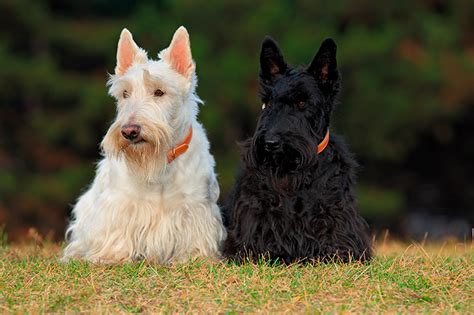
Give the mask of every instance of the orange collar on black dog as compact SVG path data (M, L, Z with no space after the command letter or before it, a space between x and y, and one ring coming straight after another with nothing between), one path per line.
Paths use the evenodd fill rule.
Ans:
M319 154L324 151L327 146L329 142L330 136L329 129L328 129L326 134L324 138L321 143L318 144L317 149L317 154Z

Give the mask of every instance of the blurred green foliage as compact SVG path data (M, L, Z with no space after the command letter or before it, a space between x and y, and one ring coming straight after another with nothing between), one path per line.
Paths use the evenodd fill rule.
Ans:
M267 33L279 42L288 61L293 64L304 64L310 61L325 37L333 37L338 45L338 62L343 78L343 90L335 117L335 129L344 135L361 162L360 183L360 209L371 219L401 213L413 204L423 204L412 187L424 187L425 181L435 182L438 191L451 182L425 176L417 176L418 159L430 160L434 150L444 150L453 144L457 133L456 124L472 117L474 73L474 1L403 0L397 1L249 1L123 1L1 0L0 8L0 223L5 222L10 236L17 238L24 234L29 226L35 226L44 233L52 229L60 239L72 203L93 178L95 161L99 159L98 144L115 114L114 105L106 90L107 73L114 70L116 45L121 28L126 27L132 31L138 44L146 49L152 57L168 45L174 31L181 24L189 29L199 81L198 94L207 102L201 109L200 119L208 131L224 196L232 184L239 156L236 143L251 134L261 107L257 95L258 52L261 40ZM463 187L457 207L464 209L474 205L474 187L461 171L453 181ZM471 161L472 151L463 150L454 166ZM450 199L435 199L446 203Z

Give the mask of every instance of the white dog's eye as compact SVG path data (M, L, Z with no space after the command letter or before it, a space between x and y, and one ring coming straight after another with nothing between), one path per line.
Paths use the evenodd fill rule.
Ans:
M129 96L129 95L128 91L124 90L122 95L124 99L125 98L128 98Z
M159 97L163 96L164 94L164 92L162 90L158 89L154 91L154 96Z

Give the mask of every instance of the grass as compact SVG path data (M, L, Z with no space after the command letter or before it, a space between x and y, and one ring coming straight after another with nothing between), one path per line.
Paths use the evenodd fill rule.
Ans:
M418 244L406 245L394 241L376 246L376 258L369 264L318 264L314 266L272 266L266 263L237 265L223 262L194 261L184 264L165 267L142 262L112 266L95 265L78 261L67 264L58 263L60 245L44 243L0 246L0 312L153 312L174 312L239 313L243 312L332 313L348 312L391 313L474 313L474 247L468 243L450 243L422 246Z

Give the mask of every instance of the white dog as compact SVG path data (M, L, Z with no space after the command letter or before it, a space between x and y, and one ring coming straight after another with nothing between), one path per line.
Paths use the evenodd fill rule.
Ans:
M109 81L110 88L109 92L117 101L117 116L101 143L105 157L98 164L96 177L88 191L80 197L73 210L73 219L66 233L67 244L63 259L80 258L95 262L114 263L144 258L151 261L164 264L200 256L218 257L221 243L226 236L217 202L219 190L214 171L215 162L209 151L209 143L202 125L197 120L199 98L195 93L196 84L195 65L192 59L189 36L185 28L181 26L175 33L169 47L160 52L158 61L148 59L145 51L137 46L128 30L122 31L118 45L116 69Z

